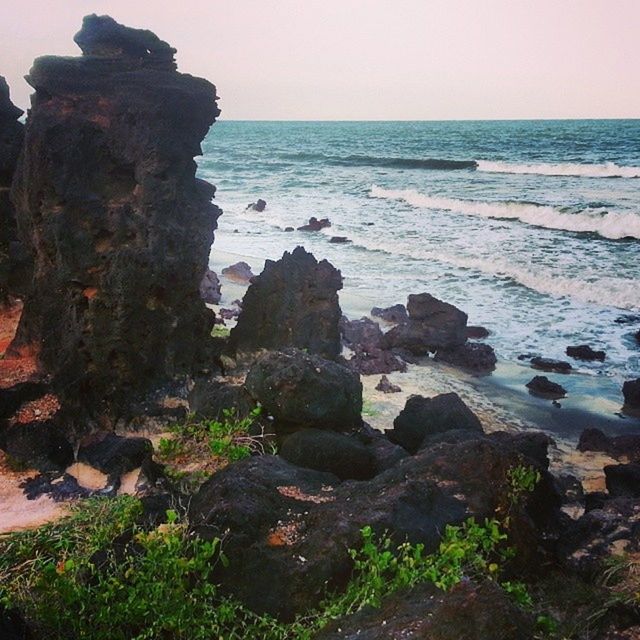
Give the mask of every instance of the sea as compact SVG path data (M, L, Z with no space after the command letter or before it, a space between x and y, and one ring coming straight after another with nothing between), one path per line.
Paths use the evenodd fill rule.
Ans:
M607 352L605 362L572 362L575 372L558 380L570 390L569 402L612 420L623 420L621 383L640 376L640 345L633 336L640 328L640 120L313 122L221 121L213 126L203 144L203 156L198 160L199 175L217 186L216 202L223 210L212 252L212 267L221 267L217 257L245 259L259 273L264 262L300 245L339 268L344 278L343 307L349 316L358 317L373 307L406 302L408 294L425 291L466 311L470 323L485 326L501 363L493 380L524 395L531 372L524 356L536 355L566 360L565 347L584 343ZM331 227L316 233L283 230L305 224L311 216L330 219ZM246 208L260 197L268 203L263 214ZM347 237L349 244L329 243L331 236ZM624 424L638 426L632 418Z

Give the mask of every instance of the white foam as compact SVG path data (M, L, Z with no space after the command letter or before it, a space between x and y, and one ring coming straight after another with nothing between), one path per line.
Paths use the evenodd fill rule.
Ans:
M548 163L528 164L518 164L501 162L478 160L477 170L484 172L520 174L531 174L551 176L565 176L599 178L640 178L640 167L626 166L620 166L613 162L598 164L563 163L555 164Z
M393 190L385 189L374 184L370 192L370 197L403 201L412 206L450 211L454 213L497 219L509 219L518 220L527 224L558 230L596 233L608 239L620 239L628 237L640 239L640 215L632 213L608 211L604 209L589 209L576 213L567 213L551 206L512 202L489 202L458 199L426 195L414 190Z

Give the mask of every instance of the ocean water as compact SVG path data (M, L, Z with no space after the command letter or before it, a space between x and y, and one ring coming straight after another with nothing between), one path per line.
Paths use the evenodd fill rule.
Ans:
M261 270L265 258L276 258L300 244L342 270L346 294L359 301L359 309L405 302L408 294L426 291L467 311L470 323L485 325L492 333L489 340L504 363L518 363L517 355L529 353L564 359L566 345L587 343L608 353L605 363L574 363L585 379L597 377L613 405L619 406L621 382L640 375L640 350L632 335L640 329L640 120L610 121L572 121L350 122L218 122L206 136L198 173L217 186L216 202L223 208L212 256L219 250L249 257L255 271ZM285 226L302 226L312 216L329 218L333 226L319 233L283 232ZM261 197L269 203L264 213L246 211L247 204ZM329 244L330 236L348 236L350 245ZM587 386L595 394L600 383L591 380Z

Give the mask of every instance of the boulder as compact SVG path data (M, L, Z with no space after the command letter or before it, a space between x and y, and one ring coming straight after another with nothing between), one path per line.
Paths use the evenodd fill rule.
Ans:
M478 584L465 580L446 593L428 582L392 594L383 600L379 607L367 607L352 615L332 621L316 636L315 640L522 640L532 640L535 636L535 627L532 616L519 608L511 597L494 582L488 580Z
M152 456L153 446L150 440L140 437L124 437L111 433L95 436L87 443L80 447L78 454L78 461L83 462L111 477L117 477L142 466L143 462Z
M364 351L370 351L374 349L380 349L382 344L383 334L378 323L368 318L364 317L358 320L350 320L344 316L340 320L340 331L345 342L352 350L358 348Z
M456 393L448 393L429 398L418 395L409 396L403 409L394 421L394 428L386 433L392 442L401 446L411 453L416 453L427 436L455 429L472 431L478 433L484 432L479 419L467 406Z
M343 287L341 273L325 260L319 262L301 247L297 247L292 253L286 252L278 262L266 260L264 271L254 278L243 299L242 311L237 324L231 331L230 340L231 347L238 351L254 351L260 349L278 349L289 347L304 349L330 359L336 359L341 351L339 324L341 314L337 291Z
M571 358L587 361L592 361L596 360L601 361L605 361L606 353L603 351L596 351L589 345L580 345L576 346L568 346L566 349L566 354Z
M207 269L201 281L199 290L201 299L206 303L215 305L219 304L221 297L221 285L216 273L207 268Z
M43 472L58 471L63 470L73 462L74 458L73 448L62 429L55 422L48 420L26 423L20 423L10 426L0 434L0 446L12 459L21 464Z
M369 351L364 351L361 349L356 349L354 355L345 363L353 370L363 375L388 374L396 371L405 372L407 367L406 362L392 352L375 348Z
M494 350L490 345L479 343L467 343L451 348L446 348L438 349L435 356L435 360L475 373L482 374L491 373L495 368L497 360Z
M466 331L466 335L467 339L472 339L474 340L487 338L490 334L489 330L482 326L468 325Z
M606 453L612 457L617 458L624 457L633 462L640 462L640 434L635 435L631 434L618 436L608 436L603 432L596 428L588 428L583 431L579 439L577 449L581 451L597 451Z
M390 442L384 433L372 427L364 422L362 426L358 431L354 433L354 436L367 447L373 458L376 471L376 474L395 466L399 461L409 456L408 452L400 446Z
M111 422L126 411L129 399L180 373L188 373L201 365L214 318L200 298L199 287L206 270L216 221L221 212L211 201L216 188L197 178L194 156L201 154L200 143L218 115L216 88L207 81L175 71L174 49L150 32L121 26L108 16L87 16L76 38L84 57L43 57L36 60L26 79L34 89L23 148L11 188L20 232L34 259L34 277L12 348L36 353L64 408L76 416L90 412L95 419Z
M258 212L263 212L265 209L267 204L265 200L261 199L259 199L254 203L252 203L247 206L247 209Z
M375 307L371 309L371 316L379 317L386 322L396 324L400 324L408 321L408 314L405 306L401 304L397 304L390 307L384 308Z
M604 470L607 490L613 498L624 497L640 499L640 464L636 463L612 465L605 465Z
M535 356L530 361L532 368L542 370L547 372L568 373L572 370L571 364L567 362Z
M331 223L328 218L318 219L315 217L311 217L306 225L301 226L296 229L302 231L312 231L314 232L319 231L325 228L331 227Z
M243 385L231 383L221 379L213 379L201 378L196 380L195 384L188 397L190 411L200 420L205 419L220 419L225 411L234 411L239 418L244 418L249 415L256 405L246 389Z
M221 273L228 279L241 284L249 284L251 280L255 277L249 264L243 261L240 261L221 270Z
M24 137L24 125L17 119L24 113L10 101L9 88L4 78L0 75L0 305L6 305L12 297L21 297L27 293L31 278L31 260L19 238L15 210L8 196Z
M376 473L375 460L369 449L355 437L336 432L317 429L305 429L287 436L279 449L279 455L289 462L297 466L331 473L343 480L349 479L364 480L372 478Z
M397 393L403 390L397 385L391 383L388 379L386 375L382 375L375 389L382 392L386 394L391 393Z
M634 410L640 409L640 378L624 382L622 390L624 399L625 407Z
M566 396L566 390L559 384L549 380L546 376L536 376L525 385L533 396L534 395L550 399L559 399Z
M348 550L361 547L361 528L369 525L378 536L386 532L396 544L406 541L424 544L427 554L436 549L446 524L460 524L470 515L481 521L509 503L508 472L515 465L530 462L514 449L494 443L480 434L477 440L454 445L442 445L401 460L369 481L346 481L341 483L331 474L298 468L279 457L259 456L242 460L213 475L190 501L189 524L195 533L207 539L224 536L228 567L216 566L218 583L255 611L268 612L286 620L317 605L327 590L341 590L349 579L353 565ZM510 532L519 556L529 558L530 566L540 567L539 546L549 521L557 512L559 501L545 475L540 484L522 505L511 511ZM537 501L548 507L529 514L529 505Z
M409 296L407 307L409 318L407 322L393 327L384 337L384 347L392 349L404 349L415 355L425 355L443 348L450 349L464 344L466 340L466 331L467 315L454 306L439 300L427 293Z
M253 399L262 405L267 414L273 416L276 430L280 433L311 427L341 431L348 431L361 426L362 385L357 374L337 363L294 349L289 349L282 352L269 352L260 357L252 366L246 378L245 386Z

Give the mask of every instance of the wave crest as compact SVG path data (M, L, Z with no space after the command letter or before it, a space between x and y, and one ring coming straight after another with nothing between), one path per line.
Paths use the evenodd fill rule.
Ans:
M477 163L477 170L483 172L517 174L530 174L552 176L591 177L592 178L640 178L640 167L620 166L613 162L598 164L563 163L555 164L548 163L528 164L520 164L480 160Z
M370 193L370 197L403 201L414 207L445 210L460 214L495 219L503 219L518 220L527 224L551 229L584 233L596 233L607 239L640 238L640 215L632 213L612 212L604 210L590 209L575 213L568 213L551 206L517 202L491 202L467 200L425 195L415 190L393 190L385 189L373 184Z

